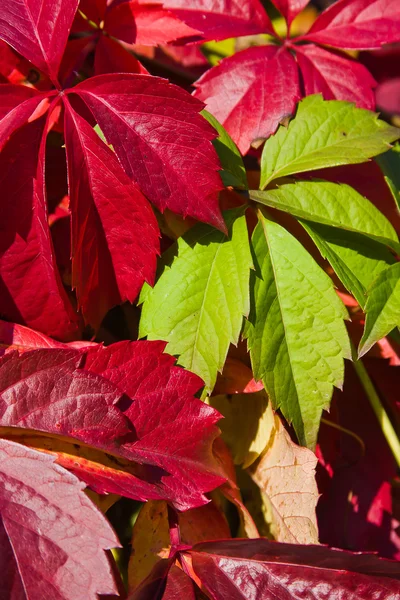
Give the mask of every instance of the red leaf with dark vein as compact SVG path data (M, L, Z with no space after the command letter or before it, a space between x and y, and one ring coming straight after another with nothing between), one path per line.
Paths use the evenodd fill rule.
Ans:
M275 35L272 24L259 0L190 0L165 0L163 4L164 8L169 9L189 26L202 32L202 40L220 40L232 37L251 35L268 32Z
M98 76L87 80L72 89L71 93L77 93L90 109L108 141L112 145L126 172L139 186L142 192L162 211L166 208L184 216L191 216L201 221L208 222L224 231L225 227L218 205L218 191L223 187L218 171L220 167L219 160L211 142L217 133L199 113L204 105L178 87L158 78L141 75L118 74Z
M295 17L306 7L310 0L271 0L276 7L282 14L287 22L289 30L292 22Z
M22 322L51 336L64 340L72 339L78 334L78 316L72 307L62 286L55 262L54 253L47 223L47 216L44 177L45 132L47 128L46 116L25 125L15 132L0 155L0 184L6 200L0 204L0 274L1 280L0 313L11 321Z
M110 308L125 301L133 302L145 281L153 286L159 247L159 231L156 219L149 203L124 172L115 155L104 143L89 124L76 113L66 101L64 131L68 164L70 206L72 222L72 287L76 289L78 301L85 319L97 329L103 318Z
M56 85L58 71L79 0L21 0L17 2L13 0L2 0L0 20L0 37L38 68L49 76Z
M300 94L297 65L291 53L285 49L274 46L262 46L249 48L221 61L219 65L205 73L196 83L195 97L205 102L207 108L224 126L236 143L243 154L247 152L253 142L264 140L275 131L281 121L293 113Z
M338 600L346 596L363 599L379 598L381 600L394 600L400 593L400 565L396 562L385 561L372 555L358 554L309 545L281 544L263 539L255 540L243 540L237 539L215 542L208 542L194 546L190 552L194 571L201 581L207 593L215 600L277 600L290 600L301 597L305 600Z
M83 350L52 349L6 354L0 362L0 427L6 428L6 436L24 440L29 444L29 430L62 437L63 446L47 444L43 447L57 456L57 462L72 471L99 493L115 493L139 500L162 499L170 501L181 511L209 502L204 494L224 482L212 453L212 444L219 431L215 424L221 416L215 410L193 397L193 390L199 387L200 380L193 375L172 365L173 359L162 354L164 344L159 342L123 342L108 347L103 358L101 349L96 350L95 355L103 366L120 361L122 376L131 379L130 385L139 391L130 397L124 393L124 384L117 385L107 378L107 367L99 376L90 353L88 357L88 369L82 368ZM65 438L71 438L71 444L82 441L86 449L84 456L71 454L65 446ZM118 367L109 366L114 375L118 379Z
M84 485L73 475L54 463L54 458L11 441L0 439L0 584L2 598L9 600L23 600L45 598L52 598L56 600L98 600L98 594L118 594L110 562L104 550L119 546L119 542L107 521L83 492Z
M354 49L367 49L378 48L385 44L400 41L400 5L398 0L339 0L321 14L306 35L299 38L339 48Z
M326 50L313 44L296 47L297 60L302 74L306 95L317 93L322 93L326 100L338 98L356 103L358 107L374 110L375 106L375 98L374 89L377 83L369 72L362 64L334 52Z
M137 2L137 0L130 0L110 7L105 16L104 27L105 31L112 36L127 43L132 44L155 46L159 44L163 44L174 41L180 38L198 37L200 33L197 29L191 28L169 11L164 9L161 3L151 2Z

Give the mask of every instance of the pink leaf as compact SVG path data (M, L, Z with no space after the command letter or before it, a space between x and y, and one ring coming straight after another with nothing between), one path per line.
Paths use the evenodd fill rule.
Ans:
M113 578L111 566L104 550L119 546L119 542L107 521L83 492L84 485L73 475L54 463L54 458L11 441L0 439L0 583L2 597L11 600L23 600L45 598L61 600L98 600L98 594L117 594L117 588Z
M219 431L215 424L220 417L219 413L192 396L193 390L199 386L200 380L193 375L172 365L173 359L162 354L163 343L157 342L122 342L104 349L104 355L100 348L89 352L86 366L81 368L84 351L57 349L38 350L24 353L20 356L15 353L5 354L0 363L0 427L19 427L15 435L21 435L20 430L28 429L72 438L83 443L95 452L94 460L82 460L74 455L69 457L63 450L58 456L58 462L71 470L99 493L116 493L140 500L163 499L170 501L181 511L209 502L204 494L224 482L212 453L212 444ZM104 466L99 462L99 450L113 459ZM124 379L130 383L125 389L137 392L129 397L125 393ZM118 388L111 378L119 381Z
M306 6L311 0L272 0L273 3L286 19L288 25L288 29L290 29L290 26L293 20Z
M290 600L296 598L307 600L338 600L345 597L386 600L394 600L400 592L400 567L398 563L383 560L371 555L354 554L347 552L309 545L281 544L263 539L255 540L243 540L238 539L198 544L190 551L194 571L213 600L277 600Z
M134 44L154 46L174 41L180 38L198 36L201 32L188 26L169 11L164 9L160 4L155 3L147 5L139 3L131 0L111 7L106 14L104 28L108 33L116 38L128 43Z
M314 45L296 46L296 52L297 59L303 78L306 95L321 93L326 100L336 99L350 101L356 103L358 107L374 110L375 106L375 99L374 90L376 82L367 69L359 63Z
M57 83L58 70L78 4L80 0L18 0L2 0L0 23L0 38L8 43L52 79L53 83Z
M55 262L54 254L47 222L47 215L44 180L45 133L48 127L42 116L41 118L20 128L10 139L0 156L0 184L6 200L1 204L0 215L0 270L1 282L0 313L11 321L20 322L54 337L65 340L73 338L78 333L78 318L71 306L62 285Z
M97 328L110 308L127 300L133 302L145 281L152 285L154 281L157 255L159 251L159 232L156 219L148 202L123 171L114 153L106 146L88 123L78 115L66 100L65 105L65 136L68 164L70 205L72 222L72 287L76 288L78 301L85 319Z
M218 205L218 191L223 187L218 171L220 167L217 155L212 145L216 132L199 113L204 105L178 87L158 78L141 75L118 74L93 77L69 91L79 95L90 109L108 141L112 145L126 172L137 183L145 195L163 212L166 207L184 216L189 216L214 225L224 230L224 224Z
M271 46L260 46L247 49L221 61L221 63L204 74L197 82L195 96L207 103L206 107L224 126L236 143L243 154L247 152L252 143L265 139L275 131L281 121L293 113L300 94L297 65L292 55L286 50Z
M309 33L298 39L304 39L340 48L355 49L369 49L378 48L384 44L400 41L400 3L396 0L339 0L321 14L310 29Z
M169 9L188 25L193 28L203 32L202 40L219 40L234 37L268 32L276 36L270 20L259 0L190 0L165 0L163 4L164 8Z
M378 108L379 108L389 114L400 115L400 77L396 77L392 79L389 79L379 84L376 91L376 101Z

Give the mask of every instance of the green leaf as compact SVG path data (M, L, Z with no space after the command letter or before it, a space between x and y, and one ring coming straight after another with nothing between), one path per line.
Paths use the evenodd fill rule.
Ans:
M296 173L339 165L361 163L388 150L389 144L400 137L400 130L378 119L378 115L367 110L357 108L349 102L333 100L325 101L320 94L307 97L299 103L295 118L291 120L288 127L280 126L276 134L270 137L266 142L262 153L260 189L263 189L274 179Z
M296 217L350 231L364 234L373 239L388 245L400 253L400 244L395 230L387 218L368 200L350 186L321 180L300 181L283 185L278 188L265 191L251 191L249 195L251 199L266 205L289 213Z
M179 356L179 363L201 377L205 382L207 392L213 389L218 371L222 370L230 343L237 344L244 316L248 314L250 305L249 292L249 278L252 261L245 217L241 208L225 212L225 218L229 233L228 237L208 225L198 224L177 241L178 252L171 265L167 266L153 289L146 292L140 324L139 337L147 336L151 340L164 340L168 342L166 350L171 354Z
M376 158L376 160L384 176L386 182L391 192L399 212L400 210L400 144L396 144L392 149Z
M382 272L381 272L368 291L368 296L365 308L366 318L365 326L362 338L359 347L359 357L363 356L375 343L390 333L396 327L400 327L400 264L398 262Z
M213 142L214 147L218 154L223 170L220 174L225 186L230 186L241 189L248 189L246 172L240 152L232 139L224 128L213 115L203 109L202 114L207 121L215 128L219 135Z
M344 286L355 298L363 309L366 302L366 290L381 272L396 262L394 257L386 246L363 235L301 220L300 221L316 245L323 257L327 259Z
M255 380L262 379L275 408L280 408L286 419L293 424L300 443L314 448L316 441L322 410L329 407L334 386L341 387L344 375L343 358L350 358L351 354L349 341L343 319L347 318L347 311L335 291L331 280L298 241L280 225L260 215L260 221L256 227L252 239L256 272L254 291L254 306L245 329Z

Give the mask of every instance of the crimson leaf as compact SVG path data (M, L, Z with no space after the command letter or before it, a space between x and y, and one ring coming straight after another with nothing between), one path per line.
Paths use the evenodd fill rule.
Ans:
M0 185L5 197L0 207L0 264L1 312L14 321L22 321L52 336L67 339L73 337L78 329L78 317L70 304L62 285L55 262L54 253L47 221L44 179L44 158L45 148L43 134L47 127L44 116L17 130L6 145L0 156ZM29 106L32 100L26 100Z
M216 132L199 113L205 106L177 86L155 77L129 74L93 76L70 91L78 94L90 109L108 141L112 145L126 172L138 185L148 198L163 212L166 207L184 216L191 216L225 230L225 226L218 205L218 192L223 186L218 172L220 165L211 142L216 136Z
M261 141L273 133L281 120L293 113L296 103L300 98L300 92L297 66L293 56L285 49L272 46L262 46L249 48L223 60L220 64L204 74L196 83L195 97L206 102L207 108L225 128L237 144L242 153L246 153L253 141Z
M214 425L221 415L192 396L202 382L195 375L173 366L174 359L162 353L165 344L158 342L122 342L104 349L99 347L88 352L86 368L80 368L84 357L82 351L58 349L36 350L19 355L15 351L5 355L0 362L0 426L19 429L7 429L8 435L21 436L26 429L76 439L97 452L84 454L84 460L74 456L70 459L64 450L58 453L58 462L74 472L99 493L116 493L136 499L167 499L183 510L207 503L204 493L223 483L212 453L212 444L219 431ZM102 452L106 454L104 467L98 467Z
M384 560L368 554L357 554L310 545L281 544L263 539L255 540L243 540L237 539L217 542L208 542L194 546L190 553L195 574L199 577L206 590L214 600L277 600L293 600L299 598L306 600L338 600L347 596L356 599L379 598L379 600L394 600L400 593L400 568L398 563Z
M310 29L309 33L300 39L308 40L340 48L355 49L367 49L378 48L382 45L399 41L400 37L400 5L398 0L339 0L321 14Z
M16 2L12 0L2 0L0 20L0 38L8 43L52 79L53 83L57 84L57 74L74 16L78 6L79 0L23 0Z
M11 441L0 439L0 575L1 597L8 600L26 600L36 598L51 598L55 600L98 600L98 594L117 594L117 589L113 579L111 567L104 550L119 546L119 542L108 523L83 492L84 485L73 475L54 463L54 458Z
M289 28L294 18L303 10L310 0L272 0L273 3L283 15L287 22Z
M65 102L65 138L68 162L70 205L72 217L72 284L77 290L77 295L85 319L97 328L108 309L127 300L133 302L145 281L152 285L156 267L156 256L158 252L158 225L149 203L124 172L115 155L101 140L90 125L73 110L70 104Z

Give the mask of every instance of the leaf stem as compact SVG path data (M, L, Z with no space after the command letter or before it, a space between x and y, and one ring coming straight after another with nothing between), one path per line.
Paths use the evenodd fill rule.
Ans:
M357 353L352 341L351 343L351 347L353 358L353 364L361 384L367 396L371 406L379 422L383 434L390 448L398 466L400 469L400 441L386 411L385 411L378 394L368 373L361 359L357 359Z

